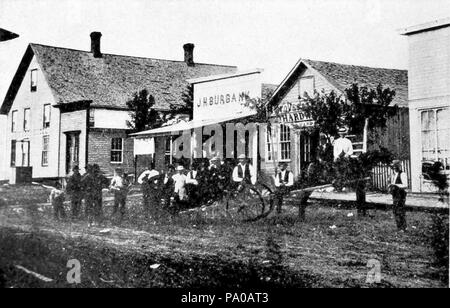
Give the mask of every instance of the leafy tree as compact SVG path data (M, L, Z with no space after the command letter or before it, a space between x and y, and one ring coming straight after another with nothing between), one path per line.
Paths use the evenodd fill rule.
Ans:
M131 121L127 121L127 126L135 132L140 131L151 129L157 127L161 125L161 121L159 117L158 112L154 109L155 101L154 97L147 92L146 88L140 91L133 94L133 98L126 103L126 104L130 111Z
M329 93L321 92L315 92L313 97L309 97L306 93L303 109L307 117L315 121L315 125L310 130L318 132L325 137L326 143L321 145L321 149L331 149L333 137L337 135L339 127L347 126L351 133L358 135L377 128L386 129L387 118L397 112L397 106L391 107L391 103L395 95L395 91L385 88L380 83L374 90L354 84L345 90L345 94L336 94L333 90ZM393 158L392 154L386 149L382 148L381 151L370 151L362 154L355 158L349 158L341 157L336 160L329 155L326 156L325 168L332 173L335 187L339 188L344 186L356 188L358 212L365 216L365 209L366 183L364 179L369 176L373 167L380 162L389 163Z
M194 88L192 84L189 84L185 89L182 94L182 100L183 104L170 104L170 113L173 115L182 114L187 114L191 120L193 117L194 101Z

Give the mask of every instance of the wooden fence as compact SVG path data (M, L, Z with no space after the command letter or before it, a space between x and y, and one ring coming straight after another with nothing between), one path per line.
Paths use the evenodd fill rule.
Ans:
M372 188L377 190L386 191L388 186L390 183L390 179L393 172L389 165L381 164L380 164L373 168L372 171L371 180ZM402 168L403 172L407 172L406 173L408 180L408 187L411 188L411 164L410 160L401 160Z

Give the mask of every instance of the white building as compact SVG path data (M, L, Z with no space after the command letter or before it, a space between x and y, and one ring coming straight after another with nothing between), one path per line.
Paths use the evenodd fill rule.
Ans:
M434 189L427 177L425 167L429 164L439 161L443 164L444 168L443 172L450 174L450 17L428 23L410 27L400 32L407 37L409 45L409 67L408 71L409 89L409 101L411 136L412 192L426 192Z

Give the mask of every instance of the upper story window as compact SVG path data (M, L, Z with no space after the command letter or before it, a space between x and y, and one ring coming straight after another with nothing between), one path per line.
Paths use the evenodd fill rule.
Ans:
M24 111L24 118L23 127L24 131L29 131L30 129L30 108L25 108Z
M37 90L37 69L32 69L30 74L31 84L30 91L32 92L36 92Z
M50 104L46 104L44 105L43 116L43 128L47 128L50 127L50 122L51 110L51 106Z
M11 116L11 130L12 132L16 132L17 130L17 122L18 112L19 111L16 110L12 111Z
M313 96L314 92L314 77L312 76L308 77L306 77L300 78L299 83L299 96L303 98L306 92L309 96Z
M114 163L122 163L123 159L123 139L121 138L112 138L111 147L111 162Z

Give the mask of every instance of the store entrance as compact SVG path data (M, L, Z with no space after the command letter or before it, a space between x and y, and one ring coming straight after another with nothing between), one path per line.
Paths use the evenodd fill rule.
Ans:
M319 139L319 134L311 134L307 132L299 132L299 148L298 163L299 161L298 168L298 174L302 176L306 174L307 169L311 162L315 160L317 156L317 150Z

